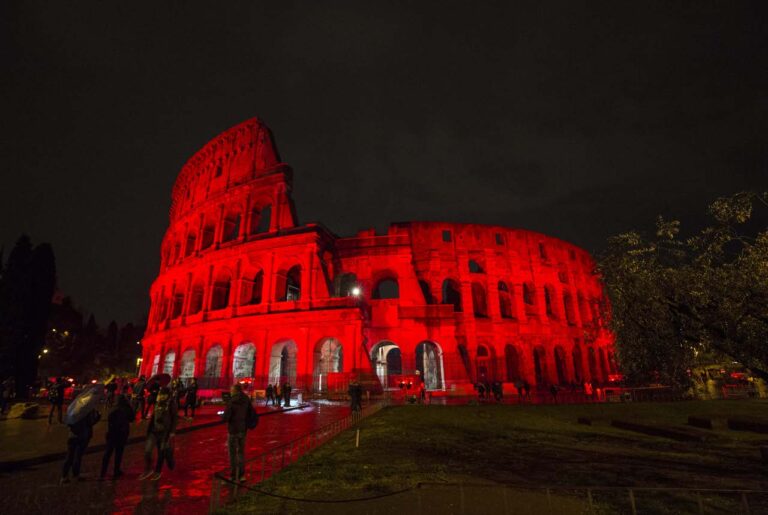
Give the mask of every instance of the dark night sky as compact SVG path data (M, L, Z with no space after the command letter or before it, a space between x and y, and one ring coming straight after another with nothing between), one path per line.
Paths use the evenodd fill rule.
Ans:
M421 219L489 223L528 228L566 239L593 251L601 248L607 236L634 227L648 227L659 212L697 225L709 200L740 189L766 189L768 106L767 3L711 2L556 2L284 2L179 2L7 2L0 5L0 120L0 240L8 249L22 231L55 247L60 287L102 322L140 320L148 306L147 292L159 266L159 246L166 224L172 183L187 157L221 131L256 114L273 129L283 160L294 167L297 209L301 222L320 221L343 236L368 226L385 227L388 222Z

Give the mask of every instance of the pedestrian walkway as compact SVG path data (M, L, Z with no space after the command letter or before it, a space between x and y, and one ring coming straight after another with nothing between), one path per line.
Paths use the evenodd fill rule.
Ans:
M61 461L41 465L0 475L0 505L6 513L84 514L89 513L181 513L188 515L206 512L208 507L212 473L228 467L226 444L226 426L216 425L177 435L175 452L177 464L174 471L164 470L162 478L157 482L137 480L143 469L143 443L128 445L124 458L125 476L119 480L96 481L102 455L98 453L86 455L83 460L83 475L87 474L87 481L62 486L58 484ZM347 415L349 408L336 404L318 404L302 409L262 417L256 430L249 432L246 445L246 457L255 455L277 446ZM66 432L57 439L59 449L64 449ZM92 440L92 445L103 443L103 431Z

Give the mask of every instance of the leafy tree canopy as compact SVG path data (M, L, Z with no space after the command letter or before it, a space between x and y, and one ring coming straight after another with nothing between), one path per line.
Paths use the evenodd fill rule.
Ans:
M657 217L654 233L648 234L632 231L611 238L606 252L601 256L599 266L612 306L611 326L616 335L618 356L628 381L635 384L657 382L683 387L690 383L690 370L697 365L726 359L739 362L764 379L768 379L768 229L757 226L753 211L768 206L768 193L742 192L729 197L719 198L709 206L710 224L699 232L687 237L681 236L681 222Z

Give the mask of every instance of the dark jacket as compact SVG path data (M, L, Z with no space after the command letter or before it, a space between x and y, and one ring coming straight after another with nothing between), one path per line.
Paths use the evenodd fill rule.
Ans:
M95 409L86 416L77 422L69 425L70 434L69 439L76 439L82 442L87 443L92 438L93 432L93 427L100 419L100 413Z
M147 430L147 434L153 433L166 439L171 433L175 433L178 417L178 408L175 402L170 397L167 403L155 403L155 407Z
M229 434L244 434L248 431L246 422L249 408L251 410L251 402L248 396L241 392L231 398L227 406L223 415L223 420L227 422Z
M121 396L116 407L112 409L108 417L108 427L106 435L107 441L118 442L125 442L128 438L130 431L130 424L135 418L135 413L125 398Z
M185 393L186 397L185 398L187 403L196 401L198 387L196 383L191 383L187 387Z

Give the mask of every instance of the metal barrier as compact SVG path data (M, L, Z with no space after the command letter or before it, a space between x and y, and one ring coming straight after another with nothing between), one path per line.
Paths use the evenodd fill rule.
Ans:
M380 402L365 407L361 411L352 413L320 428L247 460L245 464L245 476L250 479L249 484L257 484L270 477L283 468L295 462L302 456L328 441L340 433L360 422L363 418L367 417L379 411L384 405ZM210 503L211 513L222 505L222 486L229 484L233 485L231 496L237 496L239 487L248 490L248 485L234 482L226 478L228 470L223 470L213 474L212 481Z

